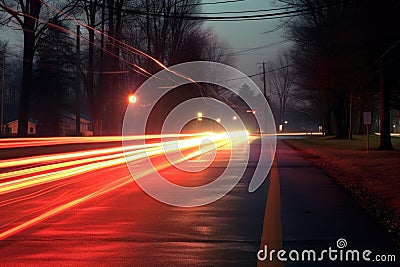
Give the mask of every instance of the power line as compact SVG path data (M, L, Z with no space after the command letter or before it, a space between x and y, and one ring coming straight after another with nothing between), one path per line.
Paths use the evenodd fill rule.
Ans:
M173 14L168 14L168 15L156 13L149 13L141 11L134 10L128 9L123 9L122 11L127 13L139 15L149 15L153 17L172 18L191 20L196 20L219 21L238 21L245 20L268 19L272 19L285 17L289 15L304 14L304 12L311 11L308 7L307 9L294 10L290 11L278 12L263 14L250 15L234 16L195 16L191 15Z
M168 14L156 13L154 11L151 13L147 11L134 9L123 8L122 11L128 14L133 14L141 16L147 16L174 19L196 20L209 21L244 21L259 20L274 19L291 17L305 14L326 8L337 4L329 4L315 8L306 8L294 10L289 10L288 11L289 7L283 7L270 9L258 10L249 10L252 12L270 12L272 13L256 14L251 15L231 16L203 16L207 13L192 13L186 14L172 13ZM105 7L112 10L117 8L106 4L105 5L99 4L98 7ZM235 12L228 12L234 14L246 14L246 11L237 11ZM216 12L215 11L214 15L227 14L227 12ZM219 1L221 2L214 2L217 4L232 2L232 1ZM203 3L193 4L194 5L199 5ZM192 5L182 6L183 7L191 6ZM233 1L234 2L241 2L239 1ZM212 2L207 4L213 4ZM279 11L281 10L287 10L285 11Z
M232 3L243 2L247 0L226 0L228 1L224 1L210 2L195 4L192 5L208 5L221 4Z
M283 6L275 8L263 9L250 10L230 11L208 12L190 12L191 15L210 15L231 14L237 14L254 13L267 12L285 10L293 9L293 7L291 7L287 5L288 6ZM237 0L235 1L227 1L207 3L188 4L181 6L179 6L175 7L179 9L182 8L186 8L192 6L209 5L216 4L220 4L238 2L242 2L246 0ZM135 11L138 13L142 14L142 13L147 15L148 10L144 10L136 9ZM106 4L104 5L97 3L98 8L99 7L104 7L109 8L109 5ZM132 9L121 9L124 11L132 11ZM82 2L87 2L90 0L82 0ZM115 6L110 8L115 9Z
M313 12L337 5L338 3L334 3L316 7L310 7L299 9L293 10L286 10L289 8L284 8L268 9L267 11L285 10L287 11L269 13L263 14L250 15L234 16L193 16L193 14L205 14L203 13L191 13L190 15L186 15L168 14L169 15L154 13L148 14L150 13L134 10L125 9L125 11L129 13L131 12L138 15L149 15L155 17L175 18L180 19L194 20L215 21L234 21L255 20L259 20L274 19L291 17L301 15L307 14ZM239 11L239 14L245 14L245 11ZM214 14L223 14L222 12L218 12ZM348 0L343 0L343 2L348 2Z
M261 75L263 75L264 73L264 72L261 72L259 73L254 74L250 75L247 75L242 77L226 80L224 80L224 82L229 81L231 81L245 79ZM268 73L272 73L272 72L287 68L288 67L290 67L294 65L293 63L291 64L287 64L289 65L282 66L278 68L273 69L266 71L265 72L266 75Z
M350 1L348 0L344 0L337 3L332 3L316 7L308 7L299 9L291 10L287 10L289 9L294 8L289 6L285 7L266 9L263 11L272 13L234 16L203 16L207 13L188 12L187 14L177 13L172 12L168 14L157 13L153 10L151 14L148 10L144 10L130 9L126 8L118 9L128 14L132 14L149 17L147 16L172 19L198 20L205 21L223 21L227 22L240 21L250 21L285 18L302 15L317 11L340 4ZM229 1L221 1L210 3L205 3L189 4L182 6L177 8L184 8L190 6L195 6L205 4L221 4L246 1L244 0L231 0ZM108 4L98 4L99 7L105 7L112 10L116 10L117 8L113 6L109 6ZM246 11L238 11L233 14L246 14ZM228 13L222 12L215 12L214 15L226 14ZM89 0L82 0L83 2L87 2ZM285 10L287 11L279 11L281 10Z
M267 9L249 10L233 11L229 11L211 12L200 12L202 13L194 12L190 14L199 15L209 15L228 14L236 14L251 13L270 12L272 11L285 10L293 9L293 7L285 6L286 7L273 8Z
M283 40L273 43L267 44L262 46L250 48L242 50L235 52L224 54L224 56L233 56L242 54L247 52L254 51L266 48L279 44L287 42L289 42L289 40Z
M190 14L199 15L211 15L228 14L236 14L251 13L255 13L266 12L282 10L287 10L290 8L286 7L281 7L283 8L266 9L254 10L233 11L228 11L214 12L210 12L192 13Z

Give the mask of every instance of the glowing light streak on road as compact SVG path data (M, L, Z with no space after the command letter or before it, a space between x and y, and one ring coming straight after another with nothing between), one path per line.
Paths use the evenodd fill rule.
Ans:
M0 168L8 168L21 166L28 165L32 165L40 163L47 163L47 164L61 160L73 160L73 159L89 157L114 153L122 153L122 146L110 148L66 153L39 156L33 157L26 157L19 159L14 159L4 160L0 161ZM107 157L97 157L93 158L90 158L90 160L84 161L82 160L69 162L64 165L50 165L21 170L0 174L0 180L18 175L29 174L31 170L41 171L59 168L69 166L91 162L107 159ZM147 149L151 147L160 146L162 143L151 143L153 144L141 145L137 145L125 147L125 150L130 151L141 149ZM195 134L165 135L164 134L163 138L179 137L194 137L203 138L200 136L207 136L211 134L209 133L194 135ZM147 139L157 138L161 138L161 135L150 135ZM114 158L116 156L123 156L123 154L114 154ZM131 139L128 138L128 140L138 140L133 138ZM192 142L196 142L197 139L193 139Z
M21 170L12 171L0 174L0 179L7 179L14 178L18 176L32 175L30 176L5 182L0 185L0 195L38 185L55 181L101 169L125 163L125 156L128 161L135 161L154 156L176 152L175 140L162 143L156 143L143 146L130 146L131 151L127 151L119 153L64 162L29 168ZM212 135L202 136L177 141L179 149L183 150L197 147L201 141L205 138L212 140L217 143L227 138L224 134L216 134ZM99 151L92 151L86 152L85 156L105 152L101 150ZM57 155L57 158L69 159L67 152L64 157ZM118 149L115 148L106 150L109 152L114 152ZM77 157L77 153L73 153L73 157ZM51 172L44 172L46 171L53 171ZM52 156L48 156L52 159Z
M12 199L9 199L5 201L0 201L0 207L3 206L11 204L17 202L30 199L30 198L37 197L43 194L46 194L47 192L59 187L63 186L69 183L69 181L62 183L57 183L56 185L52 186L49 187L20 197ZM190 153L190 154L182 158L182 161L188 160L204 153L208 153L208 152L224 145L228 144L227 140L221 140L220 144L219 142L215 147L213 145L209 145L205 147L204 146L200 148L201 149L196 152ZM190 147L191 145L187 146L185 147ZM130 159L134 160L134 157Z
M102 143L111 142L122 142L122 136L108 136L96 137L91 137L61 137L39 138L8 138L0 140L0 148L4 149L7 148L21 148L41 146L61 145L72 144ZM124 137L125 140L142 140L145 138L147 139L145 140L165 138L182 137L193 137L206 134L202 133L200 134L181 134L177 135L175 134L171 134L157 135L157 134L142 136L136 136Z
M40 222L64 211L81 203L109 192L128 184L132 182L131 176L125 176L116 179L107 184L100 189L93 192L89 192L83 196L59 205L36 216L0 233L0 240L9 237ZM170 167L170 166L202 155L218 148L225 147L230 144L230 140L226 134L216 134L211 136L207 135L206 139L214 141L214 145L208 144L191 153L172 162L167 162L150 169L143 170L135 179L138 179L146 176L154 172ZM138 152L129 156L129 160L137 160L144 156L151 156L158 155L176 150L176 146L172 146L172 142L168 143L159 144L146 150ZM199 142L205 139L204 134L203 136L189 139L187 140L179 140L180 144L180 149L191 148L199 146ZM106 168L111 166L114 164L120 164L124 163L125 158L118 158L111 160L107 160L104 162L99 162L95 163L95 167ZM47 188L36 193L27 194L16 199L15 201L28 200L34 196L38 197L45 193ZM0 204L8 205L13 203L13 199L9 200ZM92 165L89 169L94 170ZM77 175L74 171L72 175ZM66 171L71 171L71 169L67 169ZM56 185L51 187L58 187Z
M63 211L74 206L98 196L102 195L125 185L133 181L128 177L124 177L117 180L112 184L108 185L100 190L96 191L85 196L74 200L59 206L29 220L25 222L20 224L17 226L5 231L0 233L0 240L4 239L23 230L28 228L33 225L38 223Z
M44 162L49 163L54 162L60 160L73 160L73 159L99 155L113 153L122 152L122 147L114 147L114 148L85 151L66 153L33 157L29 157L20 159L12 160L6 160L0 161L0 168L9 168L19 166L30 165ZM52 165L48 165L35 168L38 170L45 170ZM24 171L27 171L27 169L23 170L14 172L15 175L23 174ZM0 179L7 177L6 174L0 174ZM133 145L131 149L142 148L139 146L135 147ZM98 159L101 160L101 158ZM79 162L76 163L79 164ZM11 174L11 172L8 173Z

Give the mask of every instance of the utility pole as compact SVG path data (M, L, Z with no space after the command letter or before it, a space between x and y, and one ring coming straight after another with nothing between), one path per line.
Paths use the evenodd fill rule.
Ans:
M263 93L266 100L269 105L270 105L270 101L269 96L267 96L266 79L266 63L264 62L260 63L257 64L262 64L263 86ZM265 123L266 126L268 122L267 121L267 116L265 116L265 121L266 125ZM267 112L266 110L263 111ZM271 91L270 94L271 96Z
M2 76L1 93L1 122L0 137L2 137L4 133L4 100L5 82L5 48L3 52Z
M76 79L76 135L80 135L81 134L80 127L80 122L81 118L80 113L80 103L81 99L80 94L81 85L80 78L80 31L80 25L77 25L76 46L76 67L75 71Z
M267 100L268 100L268 98L266 92L266 66L265 68L266 63L264 62L262 63L263 67L263 85L264 95Z
M267 96L266 81L266 63L264 62L260 63L257 64L262 64L262 69L263 69L262 74L263 76L262 75L263 81L263 94L268 103L269 103L269 97Z

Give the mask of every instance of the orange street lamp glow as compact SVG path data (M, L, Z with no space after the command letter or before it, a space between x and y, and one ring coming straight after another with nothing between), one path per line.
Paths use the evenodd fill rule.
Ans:
M130 95L128 99L129 101L129 103L136 103L137 101L137 97L134 95Z

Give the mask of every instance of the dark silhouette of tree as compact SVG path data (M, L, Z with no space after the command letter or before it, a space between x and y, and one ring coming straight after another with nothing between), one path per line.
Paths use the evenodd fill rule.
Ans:
M52 18L69 20L70 16L65 16L64 12L86 22L87 26L81 27L82 51L84 51L82 58L86 93L83 97L89 102L94 134L119 134L128 94L134 91L133 83L138 86L147 78L149 73L155 73L162 68L161 64L128 47L130 45L145 52L166 66L193 60L211 60L229 62L229 57L225 56L219 46L225 46L209 29L203 29L203 22L199 20L187 20L188 16L201 11L200 0L99 0L52 1L28 0L22 1L0 0L0 23L20 26L24 33L23 75L22 80L20 103L20 135L26 135L33 86L32 77L33 67L43 34L50 28L58 26L47 22ZM140 76L134 72L138 70L135 64L144 70ZM36 75L47 75L42 67ZM57 30L65 31L63 24ZM143 16L143 12L148 15ZM150 72L143 75L146 71Z
M267 63L268 81L267 79L272 95L276 96L278 100L278 118L277 125L284 125L286 109L290 97L293 90L293 84L296 78L293 70L291 67L291 63L290 56L288 51L281 51L276 58Z
M169 66L188 61L201 60L225 59L227 58L219 55L220 50L212 51L211 46L220 44L217 38L214 38L208 29L204 30L202 26L203 22L199 20L194 21L184 18L196 12L200 12L200 1L196 0L172 0L166 1L152 0L128 1L122 10L123 17L122 24L121 40L132 46L145 52L163 64ZM120 110L126 103L126 96L134 91L147 77L141 77L132 72L128 75L125 90L123 86L124 82L120 83L123 87L113 97L121 95L120 99L117 104L111 104ZM153 74L162 69L159 64L148 58L132 53L126 53L122 48L119 52L125 61L132 62L142 67L149 72ZM113 67L114 72L123 69L133 69L130 65L120 61L118 65ZM121 112L113 112L118 115L111 115L115 122L118 124ZM136 10L143 11L147 15L137 15ZM165 110L168 110L168 102L173 103L173 101L166 101L162 103L167 106ZM173 93L178 94L183 92L178 90ZM157 121L161 121L161 113ZM119 10L115 6L114 11ZM113 64L107 64L109 67ZM112 77L116 78L117 74ZM115 125L113 128L118 129ZM114 119L118 117L118 121Z
M19 108L19 115L18 134L21 136L27 136L29 113L30 95L32 87L32 77L34 53L35 37L38 24L38 20L41 10L42 4L39 0L13 1L7 1L3 0L0 4L1 9L9 14L9 19L17 23L22 29L24 38L23 51L23 72L22 85ZM21 16L20 13L25 14Z
M74 51L74 41L71 36L64 32L52 27L45 30L38 43L37 52L37 61L34 73L34 84L32 92L32 113L39 122L38 129L40 135L50 136L59 135L61 126L61 115L63 111L68 110L68 96L73 95L75 54ZM66 28L58 19L54 19L51 23L60 27Z
M4 94L4 104L5 106L9 105L16 106L19 100L19 95L21 86L22 62L15 58L15 54L10 51L9 44L6 42L0 41L0 56L1 60L3 61L3 56L5 56L4 60L5 62L5 76L4 83L5 87ZM2 62L1 63L1 69L2 67ZM4 111L7 113L7 110Z
M106 122L104 130L107 134L112 135L120 134L124 112L124 105L126 102L126 97L123 97L121 90L121 76L109 75L105 74L100 77L100 84L106 87L101 88L105 95L105 100L106 100L104 112ZM104 56L104 60L103 71L106 73L119 72L121 68L120 59L114 56L115 55L119 56L121 52L120 44L122 36L122 9L127 1L121 0L107 0L108 8L107 28L108 28L107 34L106 47L107 52Z
M195 0L175 1L166 1L144 0L139 1L107 0L91 0L87 1L79 1L81 9L89 26L88 33L87 86L86 86L88 98L90 103L94 134L119 134L127 96L125 71L134 68L128 63L135 63L152 73L162 69L159 65L152 61L134 53L121 42L125 42L147 53L166 65L176 64L197 53L200 47L189 47L189 43L194 44L194 39L198 40L197 29L201 26L201 22L186 20L178 16L185 16L199 9L196 5L199 1ZM130 74L138 85L145 78ZM135 10L148 11L148 16L140 16L134 12ZM96 34L96 30L101 31L105 34ZM200 60L200 55L194 57ZM185 52L190 50L191 54Z
M100 35L100 44L95 39L95 29L99 30L99 26L102 33L104 33L105 25L105 13L106 5L105 0L79 0L78 8L83 11L85 23L89 26L87 27L88 35L88 48L86 74L86 78L85 85L90 107L93 131L94 135L101 135L102 131L102 127L103 95L101 91L102 87L97 87L96 82L97 78L94 71L99 71L102 67L95 68L95 64L103 66L104 58L104 53L102 49L105 49L104 44L104 34ZM100 57L96 62L95 58L96 54L96 47L100 48Z
M199 57L194 60L204 60L222 63L224 64L231 65L235 62L232 56L233 51L230 45L227 41L221 39L213 32L211 28L204 29L200 29L194 32L194 36L197 36L198 40L196 44L196 38L188 38L186 45L186 49L182 49L188 53L192 52L195 50L193 45L197 45L196 49L199 53ZM185 61L189 61L188 59Z
M18 136L27 136L29 114L33 77L33 64L35 52L35 43L40 35L48 25L40 22L41 11L44 9L42 1L38 0L23 0L19 1L13 0L0 0L0 8L5 18L2 18L4 23L8 25L19 26L23 33L23 62L22 85L19 104L19 113ZM61 2L65 5L59 9L67 12L75 7L74 2L64 1ZM55 12L46 12L46 16ZM52 17L56 17L60 14L52 14ZM45 20L48 18L43 18L41 19Z
M291 8L303 11L288 23L288 35L296 43L294 60L298 74L298 83L305 88L315 90L326 96L327 103L321 103L321 107L330 105L331 109L325 115L324 121L328 123L330 116L334 121L336 137L347 137L352 131L350 127L350 114L360 114L354 111L354 99L365 96L364 91L372 88L376 91L381 88L381 135L387 142L379 147L383 149L391 149L390 138L390 122L389 113L390 108L383 92L391 89L378 85L388 79L387 63L397 52L394 48L385 60L381 61L382 54L400 39L400 32L397 26L397 18L400 7L399 1L387 0L346 1L338 0L327 1L307 0L289 0L284 2ZM377 73L378 69L386 76L381 79Z

